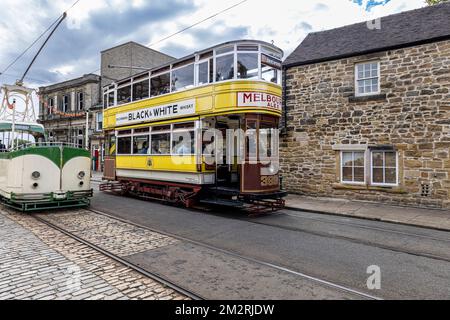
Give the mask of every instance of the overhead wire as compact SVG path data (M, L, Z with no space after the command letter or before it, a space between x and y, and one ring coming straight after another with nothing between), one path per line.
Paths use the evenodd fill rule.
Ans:
M47 29L43 32L20 54L4 69L3 70L0 74L1 75L5 74L5 72L9 70L9 68L15 64L19 59L25 55L28 50L32 48L52 27L58 22L65 12L66 12L70 10L82 0L76 0L71 6L60 15L58 17Z

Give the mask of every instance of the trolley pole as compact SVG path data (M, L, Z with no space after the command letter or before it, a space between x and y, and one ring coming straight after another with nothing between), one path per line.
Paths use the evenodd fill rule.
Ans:
M13 105L12 103L13 108L12 117L12 143L11 148L14 149L15 145L15 130L16 112L16 101L17 100L13 99Z

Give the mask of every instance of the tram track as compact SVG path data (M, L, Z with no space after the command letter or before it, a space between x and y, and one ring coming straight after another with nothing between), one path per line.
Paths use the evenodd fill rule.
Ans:
M199 241L191 239L168 232L159 230L136 223L132 221L115 216L109 213L90 208L86 210L95 214L101 215L114 220L154 232L186 242L196 245L218 252L240 259L247 261L295 276L297 276L328 287L338 290L338 291L354 295L364 299L373 300L381 300L383 298L372 295L366 293L346 286L313 276L300 272L296 271L284 266L275 264L255 258L243 255L233 251L221 248Z
M58 226L42 218L32 214L31 216L38 221L44 224L53 229L58 231L75 240L106 256L119 263L145 276L154 280L175 291L188 297L193 300L205 300L205 298L196 293L193 292L176 284L167 278L155 273L146 270L133 263L132 263L109 251L102 248L88 240L82 238L69 231Z
M371 241L363 240L341 235L332 234L324 232L314 231L303 228L287 226L259 221L255 221L255 219L246 217L238 217L228 214L224 214L208 211L208 213L218 216L240 221L245 221L249 223L277 228L289 231L300 232L322 237L344 240L354 243L361 244L401 253L448 262L450 262L450 258L432 254L424 253L419 251L407 250L388 245L384 245ZM368 230L396 234L403 236L415 237L435 241L450 242L449 238L434 237L412 233L404 232L386 228L374 227L353 223L347 223L323 219L308 217L304 217L290 213L282 212L282 214L297 218L344 226L349 227L355 227ZM203 212L204 210L196 208L198 209L189 209L195 212Z

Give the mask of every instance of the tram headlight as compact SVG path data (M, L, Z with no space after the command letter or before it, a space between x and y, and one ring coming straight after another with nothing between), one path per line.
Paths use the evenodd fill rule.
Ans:
M80 171L77 176L78 176L79 179L83 179L85 176L85 172L84 171Z
M41 175L40 172L36 171L33 171L31 175L33 179L39 179Z
M271 163L269 167L268 166L268 170L272 175L275 174L277 169L275 165L273 164L275 163Z

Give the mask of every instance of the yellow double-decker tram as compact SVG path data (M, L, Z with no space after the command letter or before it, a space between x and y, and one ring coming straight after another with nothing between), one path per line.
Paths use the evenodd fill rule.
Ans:
M260 41L243 40L223 43L108 85L103 89L104 107L104 128L107 141L103 179L108 180L100 185L102 191L114 191L181 204L189 207L199 202L260 210L264 209L275 210L284 206L278 171L278 126L282 111L281 94L281 68L282 50L270 44Z

